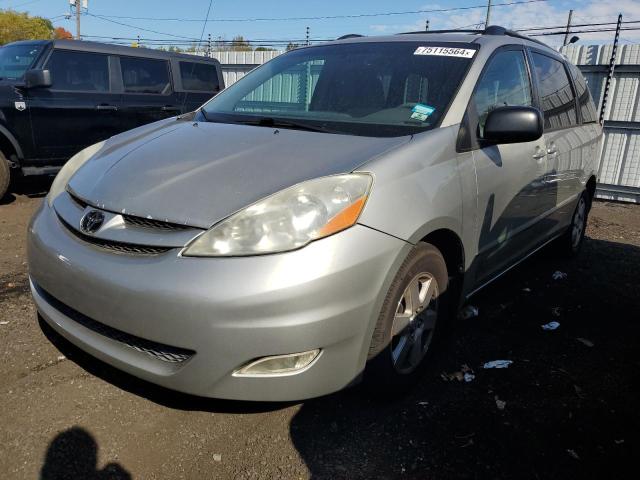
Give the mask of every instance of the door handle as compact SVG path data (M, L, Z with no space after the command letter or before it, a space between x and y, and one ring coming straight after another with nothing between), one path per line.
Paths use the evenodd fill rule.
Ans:
M166 105L166 106L161 107L161 110L164 111L179 111L181 110L179 107Z
M100 105L96 105L95 110L102 111L117 111L118 109L118 107L114 105L110 105L102 104Z
M556 148L554 147L549 147L551 148L547 149L547 154L552 155L556 154L558 153Z
M543 151L541 150L532 155L533 159L538 160L544 158L547 154Z

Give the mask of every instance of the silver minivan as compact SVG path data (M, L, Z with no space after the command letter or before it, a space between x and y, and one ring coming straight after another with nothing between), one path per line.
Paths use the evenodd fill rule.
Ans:
M579 71L551 48L498 26L474 33L414 33L383 37L355 37L293 50L257 68L195 112L134 129L82 150L62 169L29 227L28 246L31 288L40 316L62 336L97 358L138 377L180 391L217 398L279 401L313 397L336 391L361 380L379 392L400 391L418 378L443 324L450 322L462 301L550 241L569 256L579 251L596 185L595 164L602 133L587 85Z

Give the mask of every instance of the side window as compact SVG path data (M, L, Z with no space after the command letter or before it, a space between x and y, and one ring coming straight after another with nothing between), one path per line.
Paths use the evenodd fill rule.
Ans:
M597 111L586 81L580 70L575 66L569 63L569 68L573 77L580 111L583 123L593 123L597 122Z
M179 64L183 90L201 91L206 92L216 92L220 90L216 66L212 64L186 62L180 61Z
M120 57L120 61L123 80L123 84L125 93L166 94L170 93L171 89L168 61L162 60L128 57Z
M75 91L84 91L109 92L109 76L108 57L102 54L79 52L64 50L54 50L45 67L50 70L52 79L52 90Z
M548 56L532 52L533 63L539 83L541 104L544 114L544 125L545 129L554 129L565 128L577 125L577 115L574 96L566 70L563 63Z
M505 106L532 106L531 88L524 55L522 51L516 50L498 52L490 61L476 87L472 101L478 116L479 134L482 138L484 125L489 112L498 107Z

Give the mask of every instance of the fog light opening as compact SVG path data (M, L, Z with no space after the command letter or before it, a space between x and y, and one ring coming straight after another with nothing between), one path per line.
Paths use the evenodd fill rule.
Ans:
M243 377L268 377L293 375L301 373L311 367L320 356L321 349L314 350L298 353L263 357L253 361L242 367L234 372L232 376Z

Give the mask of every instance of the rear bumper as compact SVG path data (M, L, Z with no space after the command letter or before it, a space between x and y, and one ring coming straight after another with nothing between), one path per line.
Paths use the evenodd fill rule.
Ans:
M176 249L157 256L140 256L115 254L86 243L69 233L44 201L29 227L28 251L33 297L41 316L65 338L101 360L145 380L187 393L219 398L275 401L300 399L323 395L343 388L353 381L363 369L375 321L388 285L411 246L403 241L363 226L357 226L293 252L246 258L182 258ZM262 378L245 378L232 376L233 371L257 357L306 351L321 348L322 354L311 367L296 375ZM165 346L192 353L186 360L166 361L134 344L139 340L159 352Z

